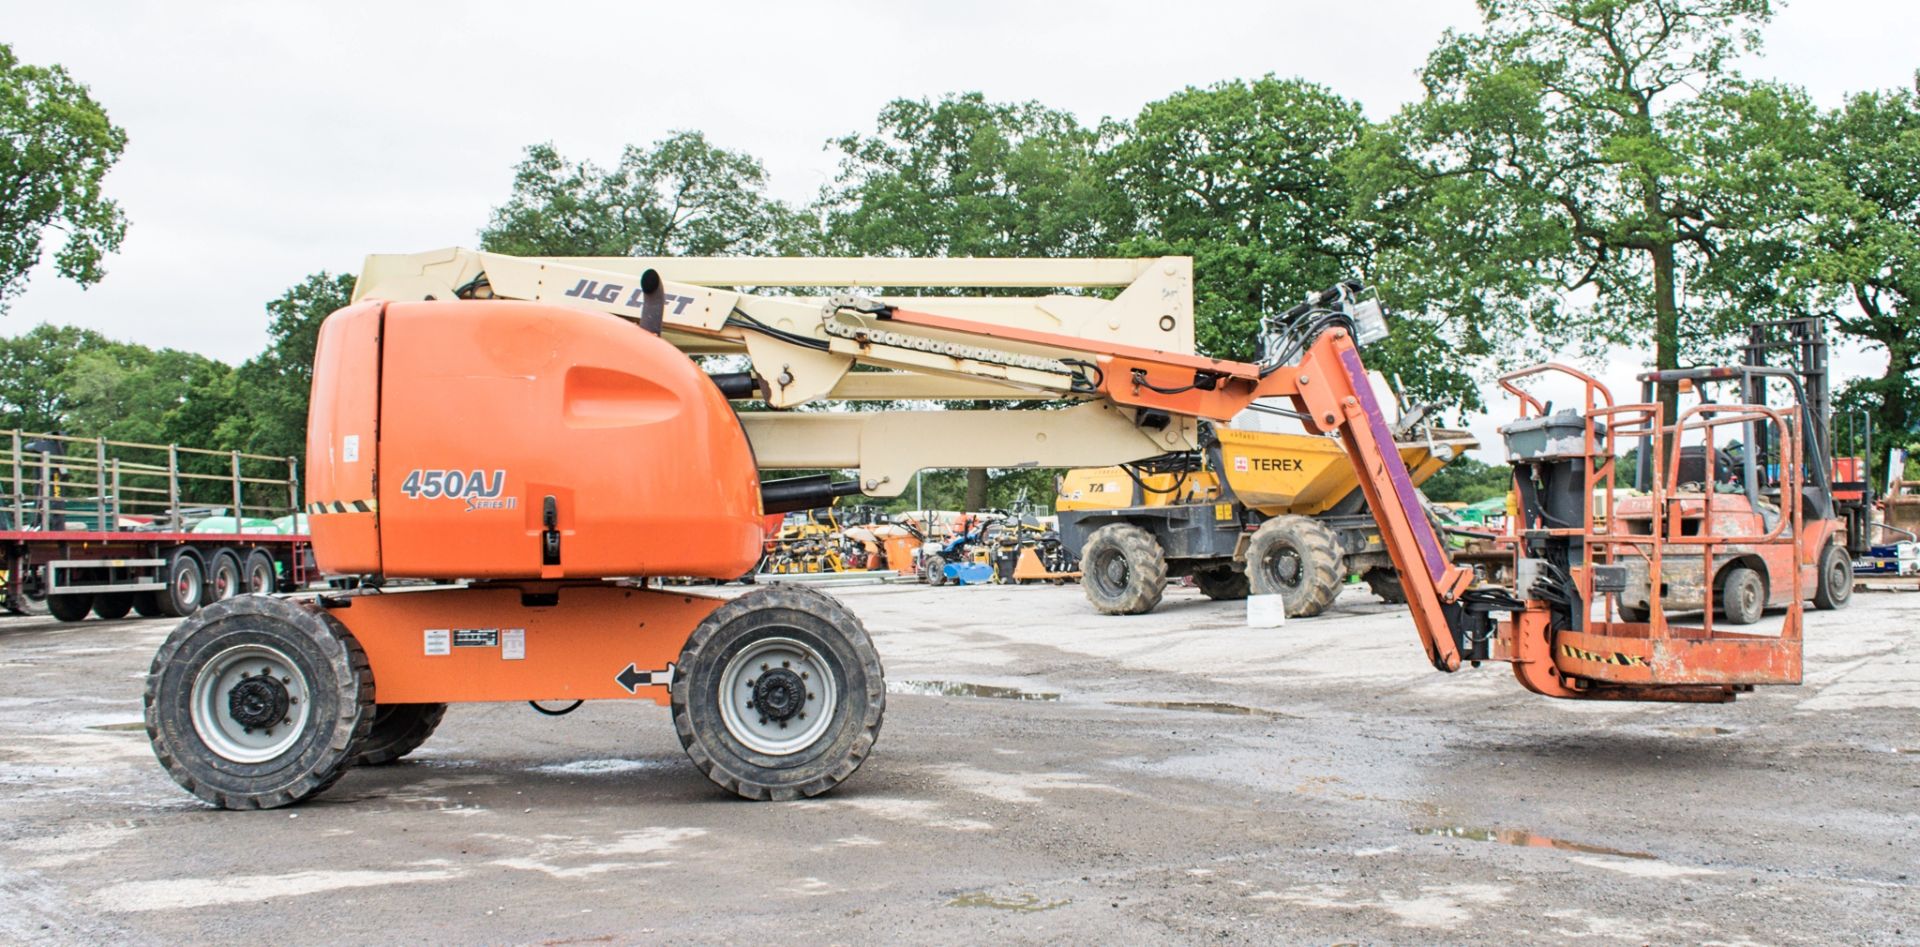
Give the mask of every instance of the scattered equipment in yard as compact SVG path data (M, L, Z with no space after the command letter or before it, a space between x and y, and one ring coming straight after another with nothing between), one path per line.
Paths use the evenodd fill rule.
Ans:
M1589 501L1627 416L1650 407L1598 405L1553 422L1585 437L1519 445L1525 489L1521 597L1468 588L1472 572L1447 562L1366 375L1358 347L1388 334L1384 312L1353 283L1336 286L1265 322L1259 364L1193 355L1190 260L984 260L524 259L453 250L368 260L352 304L329 317L319 335L310 421L308 498L316 557L329 573L460 582L428 588L363 587L308 602L252 595L217 603L182 623L157 652L146 687L147 724L158 757L179 784L216 805L246 809L291 804L323 790L352 765L397 759L428 736L448 702L645 699L669 706L675 731L695 765L715 783L746 798L786 799L823 793L851 775L874 749L886 701L880 661L860 620L829 596L801 588L756 588L730 600L659 588L634 576L739 577L761 556L764 512L820 506L844 487L761 483L756 469L858 469L859 492L896 496L922 467L1107 466L1198 449L1197 420L1226 421L1261 397L1286 397L1313 431L1338 433L1399 575L1428 660L1448 672L1465 662L1506 661L1529 690L1562 698L1724 701L1751 685L1799 680L1799 609L1779 640L1591 617L1622 588L1616 554L1647 541L1594 529ZM726 287L854 284L1031 287L1110 286L1120 293L967 299L756 296ZM817 399L1072 399L1066 410L796 412L780 410ZM689 354L745 354L746 375L706 375ZM1782 513L1799 523L1798 475L1789 463ZM1667 490L1655 480L1656 533L1664 532ZM775 410L735 412L728 401L751 398Z
M30 601L43 601L54 618L69 623L87 618L118 619L133 611L143 616L186 616L206 604L246 593L289 590L304 585L314 573L302 516L298 514L298 462L291 458L15 431L7 432L0 461L0 488L5 490L5 509L0 511L0 553L5 556L7 610L22 614Z

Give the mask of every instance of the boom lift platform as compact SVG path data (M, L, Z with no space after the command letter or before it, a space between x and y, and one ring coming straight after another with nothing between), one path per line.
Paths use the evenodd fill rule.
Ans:
M1692 639L1675 628L1589 619L1613 582L1605 556L1622 541L1563 514L1570 495L1585 506L1615 407L1551 421L1586 435L1548 438L1522 462L1533 478L1522 571L1538 566L1527 597L1470 588L1471 571L1449 564L1401 460L1359 355L1389 330L1380 305L1344 283L1266 321L1259 364L1209 358L1193 353L1190 260L895 260L523 259L453 249L414 257L370 257L351 305L328 318L319 338L309 430L308 493L314 551L324 571L369 577L361 590L305 602L251 595L210 607L177 628L155 657L146 692L147 723L158 757L181 785L216 805L243 809L293 804L325 789L350 766L395 760L427 738L449 702L644 699L668 706L688 756L719 786L753 799L818 795L850 776L874 748L886 699L880 661L860 621L832 598L809 589L760 588L729 600L651 586L642 577L736 578L761 556L765 514L818 506L837 494L897 495L924 466L1107 466L1193 449L1198 420L1226 421L1259 397L1285 397L1311 429L1340 436L1403 584L1427 658L1442 671L1485 660L1508 661L1528 688L1554 697L1726 701L1741 687L1798 680L1798 629L1761 671L1726 659L1719 638L1672 661L1661 650ZM996 298L753 295L733 286L1111 287L1113 299L1073 294ZM781 410L824 399L1065 399L1065 410L802 412ZM759 480L758 469L857 468L858 481ZM744 356L745 364L710 374L695 356ZM419 589L380 588L389 577L458 583ZM770 411L735 411L730 401L764 401Z

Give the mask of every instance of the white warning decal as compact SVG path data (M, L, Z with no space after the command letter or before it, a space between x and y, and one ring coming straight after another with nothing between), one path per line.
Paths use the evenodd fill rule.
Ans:
M451 654L451 631L447 629L427 629L424 633L424 653L429 656L444 656Z
M525 656L525 630L521 628L508 628L501 630L501 659L506 660L523 660Z

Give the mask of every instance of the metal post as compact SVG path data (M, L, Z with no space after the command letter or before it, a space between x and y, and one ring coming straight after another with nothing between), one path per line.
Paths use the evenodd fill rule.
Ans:
M106 501L107 467L106 445L103 437L96 437L96 462L95 495L93 500L95 529L105 531Z
M239 451L231 451L232 494L233 504L232 515L235 521L235 533L241 532L241 520L243 516L242 499L241 465Z
M915 484L916 498L915 507L924 508L922 489L922 481L923 471L916 471L915 476Z
M169 528L177 530L183 525L180 506L179 462L178 445L168 445L168 460Z
M12 463L12 521L9 528L22 530L25 526L24 496L22 483L23 469L23 462L21 440L21 432L15 428L11 433Z
M291 456L287 458L289 474L288 484L289 494L289 508L294 518L295 531L298 532L299 515L302 505L300 500L298 458Z
M119 457L114 457L111 462L112 492L112 508L113 514L108 530L118 530L121 511L121 466Z

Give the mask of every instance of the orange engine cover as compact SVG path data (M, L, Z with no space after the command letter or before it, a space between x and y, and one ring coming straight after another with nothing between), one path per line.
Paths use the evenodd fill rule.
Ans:
M420 578L576 578L657 575L734 578L753 568L762 550L760 487L750 447L729 403L687 355L632 323L607 315L533 303L498 301L358 303L332 314L322 328L317 347L309 423L307 491L315 554L322 571Z

